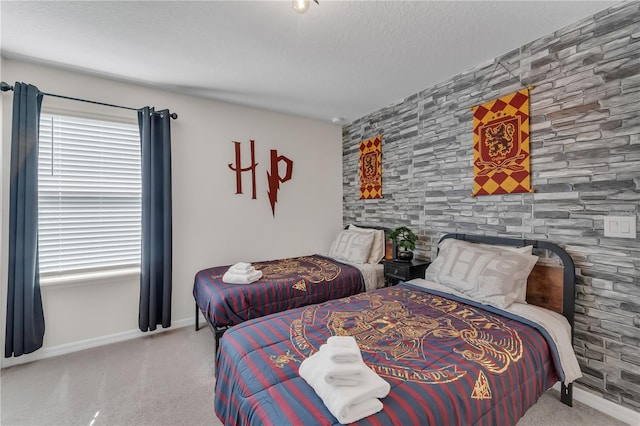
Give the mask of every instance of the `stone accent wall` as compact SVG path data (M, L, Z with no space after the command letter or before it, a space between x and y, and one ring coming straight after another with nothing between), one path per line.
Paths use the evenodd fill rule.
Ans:
M637 221L640 206L640 2L619 5L528 44L355 121L343 128L343 172L344 222L395 227L406 224L420 235L415 255L432 259L440 236L452 232L547 240L563 246L575 260L578 278L574 345L584 375L579 384L611 401L640 412L640 240L603 237L604 215L634 215ZM473 197L472 113L470 108L530 85L536 86L530 93L532 185L536 193ZM383 200L358 200L358 141L383 134Z

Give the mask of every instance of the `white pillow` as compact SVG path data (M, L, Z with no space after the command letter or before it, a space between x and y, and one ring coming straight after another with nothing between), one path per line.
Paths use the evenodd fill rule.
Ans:
M499 245L494 245L482 243L473 243L461 240L453 239L447 239L437 244L440 249L438 256L439 258L442 253L442 248L451 245L449 244L458 245L464 245L472 247L479 247L496 252L500 252L501 250L514 252L522 254L527 254L531 255L533 247L532 245L520 247ZM429 265L432 271L429 275L425 275L425 279L437 282L434 276L439 269L441 262L434 261Z
M361 228L354 225L349 225L349 230L360 232L373 234L374 238L370 253L368 259L366 263L373 264L377 264L384 258L385 254L385 245L386 239L384 230L379 230L368 228Z
M526 289L528 276L538 260L537 256L516 252L499 247L480 245L453 239L447 239L440 244L440 251L438 257L431 264L425 273L425 279L449 286L475 300L502 308L506 308L515 301L524 303L526 298Z
M517 253L524 254L532 255L533 251L533 246L531 245L519 247L514 246L498 245L494 245L482 243L473 243L459 240L455 240L458 242L464 244L471 244L475 247L479 246L494 251L499 250L503 250ZM516 299L517 302L522 303L526 303L526 284L523 288L518 288Z
M374 234L347 230L343 230L334 241L329 251L329 256L339 260L343 260L355 263L366 263L369 257L374 238Z

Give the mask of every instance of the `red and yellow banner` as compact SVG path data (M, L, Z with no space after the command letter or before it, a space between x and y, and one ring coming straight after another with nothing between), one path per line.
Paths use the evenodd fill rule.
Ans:
M360 152L359 162L360 178L360 199L371 199L382 198L382 160L381 143L382 135L360 142L359 152Z
M483 195L534 192L531 188L530 175L529 109L529 87L511 94L473 108L474 187L472 196Z

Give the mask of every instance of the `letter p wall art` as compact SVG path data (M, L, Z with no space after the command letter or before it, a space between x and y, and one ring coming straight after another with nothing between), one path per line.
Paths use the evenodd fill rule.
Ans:
M285 183L292 178L293 166L293 161L284 155L279 155L277 150L270 149L270 165L267 174L267 180L268 188L267 192L273 216L275 218L275 207L277 202L278 192L280 188L280 184ZM251 172L252 193L252 199L256 199L256 169L259 164L255 160L255 141L250 139L250 155L251 161L249 165L245 167L242 166L241 155L241 142L234 142L235 152L235 164L231 163L227 165L236 175L236 194L243 194L242 183L242 173L247 172Z

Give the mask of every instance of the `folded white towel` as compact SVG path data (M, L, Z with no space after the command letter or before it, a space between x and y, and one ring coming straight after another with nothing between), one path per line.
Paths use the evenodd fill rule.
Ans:
M337 415L333 414L341 424L349 424L379 412L383 409L383 404L379 399L371 398L373 399L368 399L361 402L352 404L345 410Z
M362 360L360 350L354 337L352 336L330 336L327 341L327 349L329 357L333 362L342 363L357 362Z
M251 265L247 268L236 268L236 265L232 265L228 270L229 272L240 275L247 275L252 273L255 271L255 267Z
M244 262L239 262L233 265L229 268L239 272L254 270L255 269L250 263Z
M236 284L248 284L254 282L258 280L262 277L262 271L257 270L249 274L236 274L232 272L228 271L223 275L223 280L225 283Z
M354 336L330 336L327 340L327 344L331 346L353 348L359 349L356 341Z
M323 360L324 378L327 383L338 386L356 386L361 383L366 365L362 362L338 363L333 361L326 355ZM329 346L325 344L320 347L320 351L327 351Z
M343 424L350 423L376 413L382 409L382 403L378 404L377 398L384 398L390 390L390 385L373 371L365 365L363 369L362 382L357 386L337 386L328 384L324 379L325 372L324 367L328 359L326 349L316 353L302 362L299 369L299 374L314 390L322 400L330 412Z

